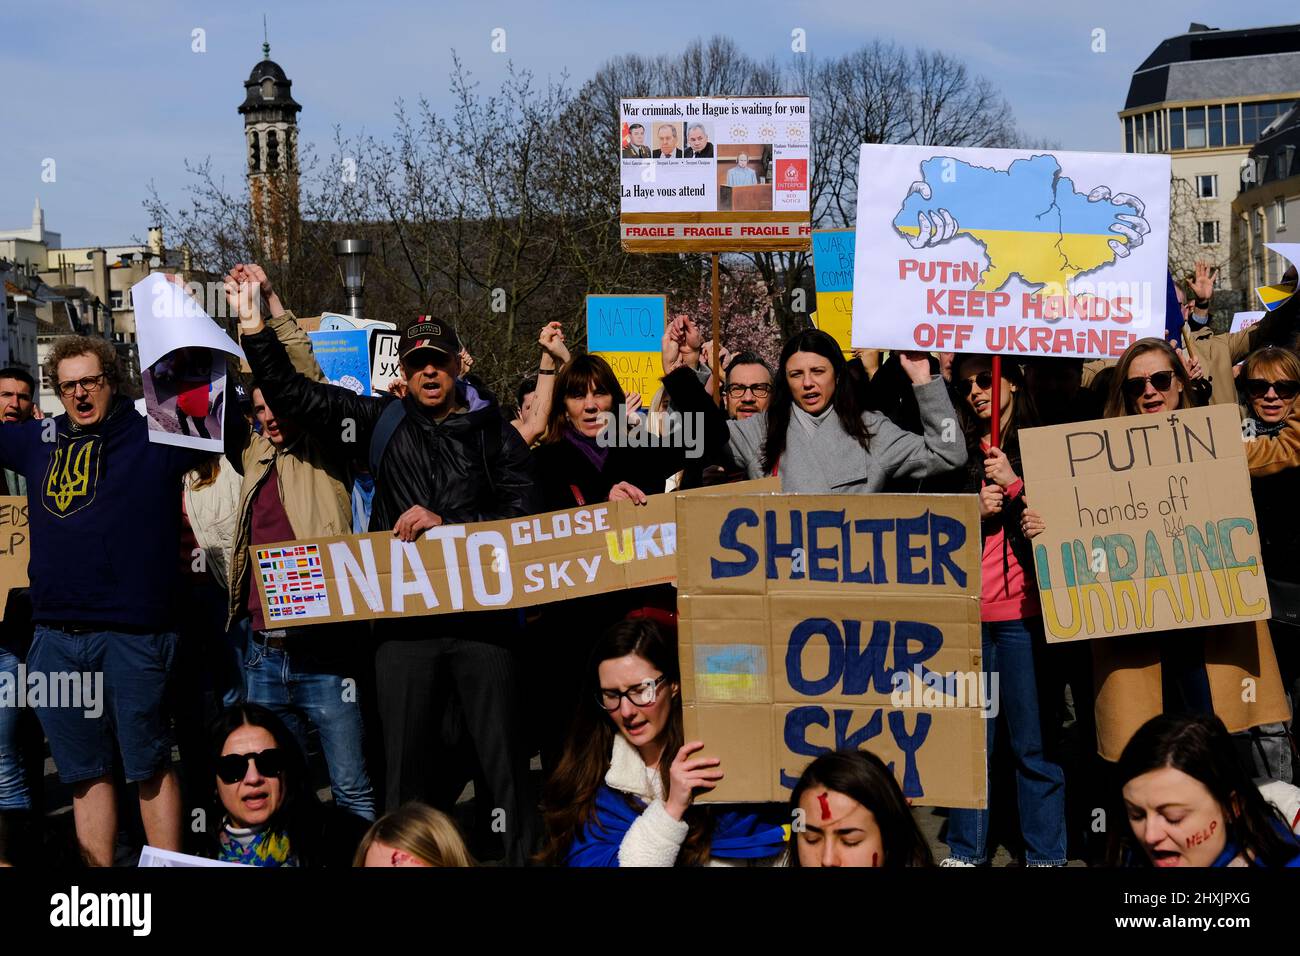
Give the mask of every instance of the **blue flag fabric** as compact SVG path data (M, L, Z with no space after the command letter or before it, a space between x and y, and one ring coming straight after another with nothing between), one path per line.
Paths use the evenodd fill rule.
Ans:
M1182 338L1184 323L1184 316L1177 295L1173 278L1171 273L1167 273L1166 311L1165 330L1164 339L1176 348L1183 348Z

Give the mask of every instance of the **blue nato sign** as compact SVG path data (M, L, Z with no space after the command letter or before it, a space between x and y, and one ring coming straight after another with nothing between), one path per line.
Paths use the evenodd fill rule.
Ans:
M587 348L590 352L613 353L660 352L666 321L666 295L587 295Z
M813 262L815 283L818 294L841 292L852 292L854 279L855 233L850 229L814 230L812 235Z

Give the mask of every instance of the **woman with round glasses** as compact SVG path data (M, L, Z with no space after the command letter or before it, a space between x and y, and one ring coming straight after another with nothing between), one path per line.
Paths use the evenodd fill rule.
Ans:
M786 835L782 826L765 824L755 815L691 806L696 795L713 789L724 776L718 760L701 755L704 743L684 741L676 649L651 620L636 619L619 622L603 634L594 649L585 674L585 700L574 721L561 761L547 783L542 801L547 834L540 860L548 864L587 867L622 866L743 865L744 861L773 860L782 854Z
M954 359L952 378L969 456L967 491L979 495L982 549L981 620L983 670L996 676L999 700L1013 757L1020 822L1027 866L1064 866L1066 862L1065 786L1062 766L1048 753L1049 719L1053 715L1042 619L1034 573L1030 540L1046 528L1041 515L1029 506L1021 474L1020 430L1037 424L1032 399L1016 362L1002 361L998 408L994 408L992 360L986 355L964 354ZM989 809L952 809L949 820L948 841L951 853L944 866L980 866L989 863ZM988 761L992 762L998 720L986 720ZM999 448L991 446L994 414L1000 422Z
M213 730L214 760L217 772L217 795L224 815L216 834L216 860L262 867L347 866L369 823L335 807L322 807L309 785L303 755L293 735L272 711L251 703L228 708L218 719Z
M1266 629L1249 622L1127 636L1090 642L1093 656L1095 706L1099 753L1114 762L1133 733L1150 718L1162 713L1218 714L1230 730L1238 731L1287 719L1289 715L1276 662ZM1147 338L1134 342L1117 361L1106 406L1106 417L1164 415L1190 407L1190 379L1176 351L1161 339ZM1247 464L1253 474L1279 470L1292 449L1300 449L1300 422L1291 419L1276 440L1245 442ZM1253 688L1253 694L1242 694L1245 686Z

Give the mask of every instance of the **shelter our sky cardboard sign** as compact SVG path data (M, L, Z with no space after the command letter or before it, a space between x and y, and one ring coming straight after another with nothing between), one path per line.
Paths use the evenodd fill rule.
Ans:
M1021 439L1027 501L1043 515L1047 529L1034 539L1033 552L1048 642L1056 642L1266 619L1270 610L1239 414L1236 406L1216 405L1160 415L1134 416L1025 430Z
M981 676L979 519L975 496L882 495L878 496L725 495L682 497L678 502L679 651L686 739L704 741L706 755L719 757L726 778L705 799L710 802L784 801L805 766L819 753L854 747L870 750L891 766L906 796L918 804L963 807L985 806L985 708L996 717L997 687Z
M388 532L274 543L250 548L268 629L315 623L525 607L628 588L674 582L677 571L676 514L672 495L651 495L644 507L625 502L604 502L569 510L498 521L435 527L414 542L402 542ZM729 485L741 492L778 489L777 478Z

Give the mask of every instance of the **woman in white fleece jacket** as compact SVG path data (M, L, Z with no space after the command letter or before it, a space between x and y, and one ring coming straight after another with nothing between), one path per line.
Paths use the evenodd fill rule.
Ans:
M584 695L563 755L549 781L543 798L548 839L540 857L542 862L572 866L743 865L746 861L773 860L782 854L785 832L781 826L762 823L756 815L691 807L694 792L714 788L723 775L717 759L694 755L705 746L701 742L684 743L676 648L650 620L636 619L616 623L599 640L588 663Z

